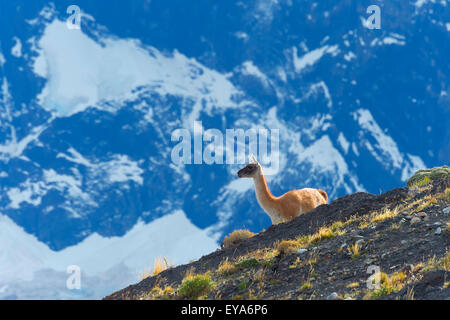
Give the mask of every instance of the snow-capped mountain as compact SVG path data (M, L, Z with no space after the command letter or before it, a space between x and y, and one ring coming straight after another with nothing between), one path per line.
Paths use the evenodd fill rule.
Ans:
M67 27L69 1L0 1L0 26L0 298L95 298L136 281L138 272L151 265L157 256L166 256L172 263L185 263L215 249L225 234L242 227L258 232L271 222L258 206L251 181L235 177L240 164L175 164L170 156L176 144L171 137L176 129L186 129L194 135L194 121L200 121L204 130L215 129L224 134L228 128L279 130L278 172L267 176L272 192L277 196L293 188L314 187L326 190L331 199L357 191L377 193L399 186L417 169L448 163L450 157L449 112L449 4L445 1L403 1L393 2L256 0L243 2L179 1L134 1L126 5L119 1L77 1L82 13L80 30ZM86 280L81 291L70 291L65 287L68 265L79 265ZM381 12L381 29L366 28L367 6L377 3Z

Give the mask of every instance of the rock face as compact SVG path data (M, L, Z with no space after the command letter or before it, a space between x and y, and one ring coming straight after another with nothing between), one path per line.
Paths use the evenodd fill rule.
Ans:
M442 210L450 205L450 178L434 180L413 196L408 195L408 188L398 188L380 195L357 193L337 199L328 205L323 205L310 212L291 221L275 225L235 246L218 250L192 263L168 269L157 275L109 295L104 299L181 299L179 288L186 285L185 274L210 275L211 289L201 292L198 297L213 299L360 299L449 299L448 276L450 259L448 217ZM279 243L289 239L289 245L298 245L298 249L283 253L278 251ZM426 220L411 225L407 218L424 216ZM380 275L380 282L376 282L376 275ZM440 233L434 232L439 225Z

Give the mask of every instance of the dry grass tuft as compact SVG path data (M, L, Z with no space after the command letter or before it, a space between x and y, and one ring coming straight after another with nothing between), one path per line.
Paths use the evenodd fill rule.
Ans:
M162 272L163 271L167 270L170 266L166 258L164 257L159 257L155 259L152 275L153 276L154 276Z
M143 271L139 272L138 277L139 281L141 281L151 276L152 275L151 268L145 268Z
M336 234L335 234L331 228L325 227L321 227L318 232L313 235L312 236L310 240L310 244L316 244L326 239L329 239L335 237Z
M141 273L140 271L138 276L139 280L139 282L149 277L154 276L169 268L170 268L170 266L166 258L164 257L157 257L154 262L154 264L153 269L148 268L144 269Z
M414 300L414 296L415 292L414 291L414 287L412 287L408 289L405 296L404 297L405 300Z
M151 291L148 297L148 298L153 299L167 300L174 296L174 290L172 287L168 286L167 286L163 289L162 289L159 287L154 287Z
M284 255L296 252L300 245L297 240L283 240L276 244L276 250L277 250L279 254Z
M370 221L373 222L380 222L390 218L392 218L398 215L399 211L399 208L397 207L393 208L395 209L391 209L385 208L382 213L377 213L372 216Z
M353 259L356 259L360 257L361 253L361 246L357 243L354 244L348 248L348 250L351 255Z
M389 276L386 273L382 272L380 274L380 284L381 288L368 292L364 299L377 299L392 292L397 292L403 288L406 283L406 275L402 272L396 272Z
M421 264L422 268L422 271L426 272L436 270L441 270L450 271L450 251L447 250L445 255L440 259L437 259L436 256L429 258L425 264Z
M219 266L217 270L217 273L220 275L225 276L230 275L234 273L238 270L236 266L233 264L229 262L228 258L226 258Z
M301 285L299 290L302 291L308 290L312 288L313 287L311 283L309 281L307 282L306 282Z
M232 246L236 245L247 239L251 238L256 234L246 229L243 230L237 230L233 231L230 235L226 236L223 243L224 248L228 248Z
M315 245L319 243L324 240L333 238L338 235L342 235L345 231L338 231L336 227L336 232L330 227L321 227L315 234L311 235L302 236L297 239L297 241L300 247L306 248L312 245Z
M357 282L353 282L348 284L347 283L346 288L355 288L359 287L359 283Z

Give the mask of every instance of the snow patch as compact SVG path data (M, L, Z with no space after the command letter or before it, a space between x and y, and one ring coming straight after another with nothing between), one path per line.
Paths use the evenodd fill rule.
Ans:
M383 44L389 45L394 44L401 45L405 45L405 41L402 41L392 37L385 37L383 40Z
M73 148L72 147L68 149L69 155L62 153L57 154L57 158L63 158L69 161L88 167L93 174L107 177L107 179L110 183L130 181L130 180L142 185L143 181L142 175L145 171L140 168L137 162L130 159L127 155L115 154L110 161L100 161L96 160L92 162L86 158Z
M415 171L426 167L424 163L420 157L408 154L406 158L400 151L395 141L382 130L376 122L368 109L359 109L352 114L352 115L362 129L359 135L360 142L372 155L379 162L386 168L390 168L394 170L402 170L401 180L405 182L408 177L408 174Z
M11 50L11 54L17 58L20 58L22 55L22 44L19 38L15 37L13 37L14 42L15 40L15 45L13 46Z
M46 192L43 191L43 182L33 183L27 180L18 187L10 188L6 193L10 201L9 208L18 209L20 208L21 203L25 202L30 204L34 206L38 206L41 203L42 197Z
M351 51L348 52L348 53L344 55L344 59L347 61L351 61L351 60L356 58L356 55Z
M350 144L342 132L340 132L338 137L338 141L345 153L346 155L348 152L348 151Z
M269 81L266 75L260 71L258 67L254 65L252 61L245 61L242 65L242 73L246 75L250 75L255 77L261 80L262 83L266 86L268 86Z
M325 44L325 46L313 50L307 53L301 57L298 57L297 52L297 48L293 46L293 61L296 73L299 73L307 67L312 66L320 60L325 54L329 54L336 55L338 52L338 46L336 45L330 46Z
M190 97L196 101L192 116L195 120L201 110L209 112L214 107L236 107L233 97L240 92L223 75L202 65L195 60L187 57L175 50L171 55L164 55L153 47L145 47L137 40L132 39L102 38L99 43L90 38L80 30L69 30L62 21L56 19L46 25L42 37L37 41L36 50L38 54L33 63L33 69L36 74L47 79L46 85L37 98L39 103L46 108L56 111L59 116L67 116L82 111L90 106L101 107L97 106L101 101L129 99L133 97L132 90L140 86L149 86L154 91L162 95L169 94L186 97Z
M36 206L40 205L43 197L51 190L57 190L64 194L67 200L62 207L71 213L76 217L80 216L74 210L81 208L96 207L99 205L93 200L99 197L101 190L115 183L122 183L131 181L136 183L142 185L144 181L142 176L144 172L139 166L138 162L131 160L128 156L119 154L113 155L111 159L106 161L91 161L87 159L79 153L74 148L68 148L69 155L61 153L57 154L57 158L63 158L74 163L88 167L85 184L95 184L102 187L98 189L86 187L82 182L83 177L81 176L76 168L72 168L72 175L58 173L53 169L44 169L42 177L32 180L28 179L17 187L11 188L6 192L10 201L9 207L15 209L19 209L22 202ZM127 185L121 187L127 188Z
M327 101L327 107L331 108L333 104L329 90L325 82L323 81L318 82L318 83L311 85L310 90L307 96L311 94L311 93L315 93L319 91L320 89L322 90Z
M386 135L383 131L375 121L370 111L366 109L359 109L353 113L354 120L356 120L362 129L370 134L374 138L376 143L377 151L373 150L372 155L379 158L379 153L383 155L387 158L394 168L400 168L403 161L402 156L394 140L390 136Z
M434 3L432 4L438 3L443 6L445 7L447 4L447 0L438 0L440 1L434 0L416 0L416 3L415 1L414 6L418 9L419 9L423 6L429 3Z
M3 67L6 62L6 60L2 52L0 52L0 67Z

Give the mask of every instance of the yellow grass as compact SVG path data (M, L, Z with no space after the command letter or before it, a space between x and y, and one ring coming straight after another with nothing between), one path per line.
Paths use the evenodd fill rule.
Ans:
M425 264L422 264L423 266L422 270L426 272L434 270L443 270L450 271L450 251L447 250L445 255L440 259L437 259L436 256L429 258Z
M166 258L164 257L159 257L155 259L152 275L153 276L154 276L169 268L169 264Z
M353 259L355 259L359 258L361 253L360 252L361 247L360 246L358 243L356 243L354 244L348 248L348 250L352 256Z
M298 241L292 240L284 240L277 243L276 248L279 254L287 254L296 252L300 245L299 245Z
M359 283L357 282L353 282L348 284L347 283L346 288L355 288L359 287Z
M395 207L395 208L391 210L392 209L385 208L382 213L378 213L373 215L371 218L371 222L378 222L383 221L387 219L392 218L398 215L398 207Z
M255 234L246 229L244 230L237 230L233 231L230 235L226 236L223 243L224 248L227 248L235 245L241 242L246 239L253 237Z
M219 266L217 270L217 273L224 276L232 274L236 272L237 270L236 266L233 264L229 262L228 258L226 258Z
M165 300L170 299L170 297L174 295L174 290L172 287L168 286L167 286L163 289L162 289L159 287L154 287L151 291L149 297L151 299L161 299Z
M376 299L388 294L401 290L406 283L406 275L402 272L398 272L394 273L390 276L383 272L380 272L380 284L382 288L367 292L366 296L362 299Z
M141 281L151 276L152 275L151 270L151 268L145 268L143 271L139 272L138 277L139 281Z

